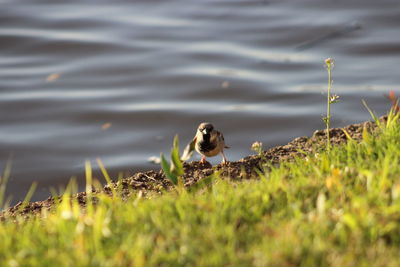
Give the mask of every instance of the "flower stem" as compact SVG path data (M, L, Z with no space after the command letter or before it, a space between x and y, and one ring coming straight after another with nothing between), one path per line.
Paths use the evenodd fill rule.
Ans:
M329 131L330 127L331 113L330 109L331 101L330 102L331 96L332 79L331 68L331 62L327 62L326 67L327 65L328 77L328 82L327 101L327 112L326 123L327 145L327 149L329 152L331 144L330 141L330 135Z

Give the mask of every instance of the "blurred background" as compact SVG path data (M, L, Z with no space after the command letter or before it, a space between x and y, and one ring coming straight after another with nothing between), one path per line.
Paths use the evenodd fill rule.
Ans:
M340 95L340 103L333 105L333 128L367 120L371 117L361 103L363 98L378 115L383 115L391 105L384 95L392 90L400 94L400 1L374 0L312 0L308 1L294 0L202 0L68 1L0 0L0 171L4 170L7 160L12 162L11 176L7 187L13 203L23 199L33 181L39 182L33 200L49 197L49 188L59 188L66 184L72 176L77 177L80 187L84 185L84 161L91 160L96 170L95 158L100 158L115 178L119 171L128 174L160 167L148 159L170 150L173 136L179 134L181 147L191 140L199 123L208 120L224 133L226 142L232 148L225 153L229 160L238 160L252 153L249 148L254 141L263 142L264 149L285 144L297 136L311 135L314 130L324 128L323 120L326 104L327 74L323 63L325 58L331 57L335 60L333 92ZM217 158L211 163L219 163L221 159Z

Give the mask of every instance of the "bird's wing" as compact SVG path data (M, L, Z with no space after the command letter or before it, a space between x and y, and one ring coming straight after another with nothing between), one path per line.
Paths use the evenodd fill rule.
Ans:
M195 151L196 137L194 137L192 141L186 146L181 157L181 160L184 161L188 160L192 156L194 149Z
M217 131L217 134L218 138L224 142L224 148L225 148L229 149L230 147L225 145L225 142L223 134L221 132Z

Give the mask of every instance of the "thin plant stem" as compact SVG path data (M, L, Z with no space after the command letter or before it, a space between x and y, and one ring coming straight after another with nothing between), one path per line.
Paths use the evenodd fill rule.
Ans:
M328 57L325 61L325 66L327 70L328 74L328 81L327 102L327 112L326 116L324 120L326 126L327 144L327 149L329 152L331 147L330 138L330 133L329 131L331 123L331 104L335 103L337 102L339 97L336 95L331 96L332 82L332 70L334 63L333 59Z
M331 92L332 82L331 63L329 63L331 62L327 63L328 79L328 83L327 102L327 112L326 123L327 131L326 129L327 135L327 146L328 152L330 149L330 131L329 133L330 125L331 113L330 109L331 101L331 95L330 97Z

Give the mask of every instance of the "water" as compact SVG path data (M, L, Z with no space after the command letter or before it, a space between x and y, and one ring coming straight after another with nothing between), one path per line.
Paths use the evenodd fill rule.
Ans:
M0 167L2 171L8 159L12 161L11 179L8 184L8 194L13 196L13 203L23 198L32 182L37 180L39 187L33 199L43 199L50 195L49 189L65 185L72 176L76 176L81 186L84 184L84 161L93 160L101 158L109 171L115 175L120 171L127 173L158 168L147 159L169 151L173 136L178 133L182 144L190 141L198 124L203 121L210 121L225 134L226 143L232 148L226 152L228 160L237 160L252 153L249 149L253 141L262 141L265 148L285 144L296 136L310 135L313 131L324 127L321 118L325 110L325 96L321 93L326 87L327 74L323 67L323 59L333 57L336 62L334 73L334 92L340 95L341 101L333 106L333 126L337 127L370 119L369 114L360 102L362 98L380 115L390 107L384 96L390 89L400 93L400 78L398 70L400 59L400 2L370 0L348 1L298 1L212 0L192 1L185 0L102 1L70 1L66 3L51 1L31 1L1 0L0 5ZM217 157L213 163L221 161Z

